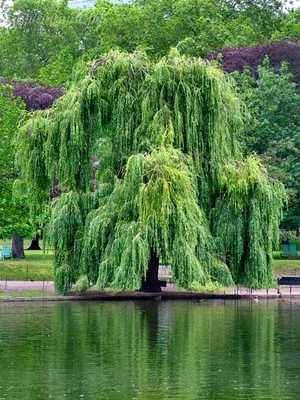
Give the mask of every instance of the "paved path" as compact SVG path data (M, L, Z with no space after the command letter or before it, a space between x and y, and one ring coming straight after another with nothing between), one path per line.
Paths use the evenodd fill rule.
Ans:
M52 281L0 281L0 290L5 291L13 291L22 292L28 290L43 290L49 292L53 292L54 294L54 285Z
M54 293L54 285L52 281L0 281L0 291L12 292L10 291L22 292L28 290L43 290L50 293ZM270 289L251 290L251 289L231 287L232 288L228 288L223 292L219 292L218 294L226 295L233 296L231 295L250 296L278 296L278 290L274 288ZM290 287L280 287L280 292L284 295L300 296L300 286L294 286ZM162 292L172 292L176 293L178 291L174 284L170 284L168 283L166 288L162 288Z
M229 287L222 292L218 292L219 294L226 295L257 296L274 296L278 295L278 288L265 289L261 289L257 290L240 287ZM295 295L300 296L300 286L293 286L283 287L281 286L279 290L282 295ZM175 291L177 290L174 284L167 284L167 287L162 289L164 292Z

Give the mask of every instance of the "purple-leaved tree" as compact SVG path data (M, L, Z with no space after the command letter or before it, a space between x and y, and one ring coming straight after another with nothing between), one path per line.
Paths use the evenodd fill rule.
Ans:
M267 45L259 45L251 47L235 48L228 47L223 50L221 54L222 56L221 64L225 72L230 73L234 71L243 72L244 67L248 67L251 72L251 75L256 78L258 77L258 66L261 65L265 57L268 56L271 64L275 71L275 72L279 72L282 62L287 61L289 65L289 69L293 76L294 82L299 85L300 77L300 46L292 42L273 42ZM209 59L216 59L218 56L217 52L209 55Z
M54 101L66 92L60 88L50 88L45 85L41 84L37 84L32 82L25 82L23 83L19 83L14 87L13 92L14 96L19 97L24 101L26 105L26 109L29 111L43 110L51 107Z

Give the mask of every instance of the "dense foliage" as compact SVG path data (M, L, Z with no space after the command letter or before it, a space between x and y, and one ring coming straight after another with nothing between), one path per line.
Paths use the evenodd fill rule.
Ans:
M284 62L277 74L270 64L268 57L257 71L257 79L252 78L250 72L247 68L242 75L234 74L235 79L240 97L247 107L247 111L251 117L246 119L243 133L240 137L240 142L243 146L244 152L250 153L254 152L259 155L268 169L270 175L284 183L289 197L289 205L284 212L284 216L281 226L295 231L300 224L300 185L299 166L300 138L300 97L297 93L297 85L292 82L293 76L288 70L288 65Z
M0 239L11 237L14 232L21 235L31 234L32 229L29 223L29 213L28 208L22 199L13 195L13 185L17 175L14 163L14 151L15 153L14 138L19 127L18 125L21 117L24 111L24 105L21 101L16 101L12 93L11 87L5 85L0 87L0 129L1 135L0 158Z
M243 161L237 146L236 136L242 127L239 103L225 77L220 71L197 59L175 58L151 63L144 56L113 53L93 63L89 72L83 66L78 72L68 93L57 101L52 109L36 113L19 134L24 145L19 154L23 168L23 178L32 194L32 201L40 202L50 189L55 176L65 192L54 202L52 219L47 237L55 249L55 283L58 291L64 292L78 280L97 283L99 287L139 289L149 267L149 260L153 252L160 259L167 260L172 264L175 280L179 286L189 288L196 284L205 284L211 281L226 284L233 281L257 287L272 284L272 242L276 239L283 196L283 186L270 178L253 156ZM94 164L98 165L97 179L92 179Z
M299 76L299 10L283 10L283 4L276 0L234 1L204 0L137 0L123 3L99 0L93 8L82 11L68 8L67 0L18 0L11 2L3 0L1 4L0 51L0 64L1 86L12 85L14 95L25 102L27 111L46 110L68 89L68 80L74 79L69 94L51 111L37 114L30 139L25 135L11 141L19 121L20 113L13 120L15 101L4 99L1 92L1 114L0 127L4 156L2 164L14 171L11 176L2 168L6 177L2 187L9 186L3 193L10 194L17 169L11 165L11 156L17 146L22 152L25 145L28 159L22 162L27 165L26 179L33 185L24 198L30 198L32 216L41 212L41 206L61 193L97 192L107 180L110 187L113 177L123 180L129 158L138 154L178 150L192 158L196 184L196 198L207 221L212 242L210 253L215 260L245 264L244 256L232 256L233 242L224 244L212 237L220 234L213 215L219 215L221 195L225 202L227 186L224 182L225 164L233 159L244 165L237 149L235 134L245 154L257 153L260 160L254 159L251 166L265 164L271 176L283 182L288 190L290 207L285 213L282 227L296 228L300 225L299 159L299 89ZM130 52L144 48L151 60L158 60L169 53L171 46L188 56L217 58L218 53L225 72L239 71L242 75L236 79L239 96L247 107L244 129L239 129L241 116L237 105L225 83L212 101L205 96L192 98L196 86L182 86L177 97L170 94L174 91L173 75L145 62L147 68L163 72L161 76L149 74L165 88L158 95L142 73L137 75L139 84L143 83L143 93L127 80L125 70L122 82L117 69L112 77L102 64L111 64L105 59L94 66L89 79L81 61L98 58L116 48ZM71 258L62 263L67 266L74 262L74 271L60 281L65 288L78 277L88 252L80 244L78 254L72 253L72 244L65 245ZM76 231L76 241L88 238L86 218L90 210L101 206L97 196L93 194L93 200L87 195L87 205L79 195L82 214L81 228ZM237 268L231 265L231 272L236 281L249 281ZM174 132L174 141L164 142L162 132ZM269 254L270 246L258 241L255 245ZM232 105L229 115L226 107L215 106L221 101ZM95 270L92 281L96 279L100 259L96 259ZM260 66L267 54L271 65ZM214 279L211 266L206 271L206 276ZM106 71L101 84L98 76L101 70ZM140 108L131 106L134 99L142 104ZM241 234L236 226L236 237L247 237L246 233ZM217 71L208 67L209 71L222 80ZM107 95L100 107L98 96ZM250 280L255 286L258 278L253 275ZM112 107L110 96L119 102ZM165 101L168 107L154 106ZM17 216L19 212L9 212L5 215ZM15 203L6 202L3 210ZM230 214L230 206L222 207ZM288 62L287 66L280 66L284 60ZM25 208L23 223L27 223ZM157 115L147 114L154 109ZM250 72L242 72L246 65ZM104 85L112 84L111 91ZM186 106L181 105L186 95ZM137 64L145 61L137 58ZM7 142L7 130L11 132ZM73 66L77 72L72 76ZM265 265L271 265L266 258Z
M227 73L231 73L234 77L239 96L247 109L243 134L239 136L239 141L246 153L254 152L258 154L272 176L284 183L289 197L289 205L285 210L281 226L283 228L296 230L300 224L299 150L300 112L299 80L300 74L299 64L300 54L300 46L291 42L274 42L267 45L241 48L225 48L220 57L222 67ZM285 16L286 21L296 21L299 16L299 10ZM292 32L296 33L297 27L289 22L289 26ZM215 53L210 57L216 59L219 54ZM297 35L291 35L292 39L296 39Z
M29 111L43 110L51 107L53 103L57 98L61 97L64 93L63 89L57 88L50 88L43 84L32 82L19 82L14 84L12 83L14 87L13 91L13 95L22 99L26 105L26 109Z
M300 46L295 43L289 42L273 42L267 45L257 45L252 47L234 48L226 48L221 52L222 57L221 62L222 67L225 72L230 73L236 71L242 73L245 67L249 69L251 76L257 79L259 75L259 67L263 62L266 56L268 57L269 61L276 73L279 73L282 64L285 60L287 62L294 81L298 86L300 79L300 67L299 63L300 57ZM219 55L215 54L210 56L210 58L215 58Z
M19 257L24 258L23 245L20 237L25 236L36 236L36 230L41 224L45 222L45 209L40 205L37 207L31 207L31 214L29 211L30 195L24 195L23 188L19 186L18 175L19 177L19 169L15 162L15 153L18 147L23 145L16 140L16 134L19 128L20 122L26 120L27 112L24 110L31 111L48 108L52 105L54 100L62 95L64 92L58 88L51 89L40 83L28 82L23 82L16 80L8 80L0 79L0 123L1 145L0 155L1 160L0 165L0 181L1 185L0 194L0 209L1 213L0 222L1 227L0 232L0 237L6 239L13 236L13 257ZM55 196L58 188L54 185L51 197Z
M281 3L276 0L234 1L206 0L138 0L123 3L106 0L97 1L95 7L82 11L68 8L67 0L15 0L6 11L2 10L4 22L0 32L0 74L7 78L39 79L50 86L56 86L65 83L70 77L73 66L82 58L89 59L97 58L115 48L127 51L133 51L139 48L145 49L152 58L157 59L168 54L171 47L178 46L181 53L191 56L206 56L209 52L220 51L225 47L238 47L269 43L274 35L279 38L292 36L285 32L297 32L297 19L291 17L288 22Z
M81 16L78 10L70 9L67 1L43 0L17 0L10 3L10 7L1 13L4 18L4 23L0 31L0 73L4 78L38 79L51 86L59 85L66 82L71 73L74 64L89 48L89 19L85 19L85 15ZM97 44L91 40L90 45L97 49ZM97 31L97 21L92 26Z

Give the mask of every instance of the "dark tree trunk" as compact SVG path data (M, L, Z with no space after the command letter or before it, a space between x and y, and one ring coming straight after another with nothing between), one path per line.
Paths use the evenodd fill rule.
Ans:
M24 238L14 233L13 235L12 242L12 258L25 258L24 249Z
M156 253L152 250L151 249L150 262L149 260L148 270L146 275L146 279L142 278L142 284L141 291L144 292L161 292L161 289L160 284L158 278L159 263L159 259Z
M27 250L41 250L40 246L39 245L39 236L38 233L34 239L33 238L30 246Z

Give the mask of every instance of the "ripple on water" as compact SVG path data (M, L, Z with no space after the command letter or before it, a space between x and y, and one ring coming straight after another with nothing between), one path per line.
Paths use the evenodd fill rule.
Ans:
M0 308L0 336L1 354L0 383L0 400L71 399L107 400L142 399L179 399L196 400L254 399L287 400L300 398L299 378L300 374L300 302L293 301L287 306L274 301L260 302L259 306L247 301L205 301L200 304L187 301L169 302L113 302L2 304Z

